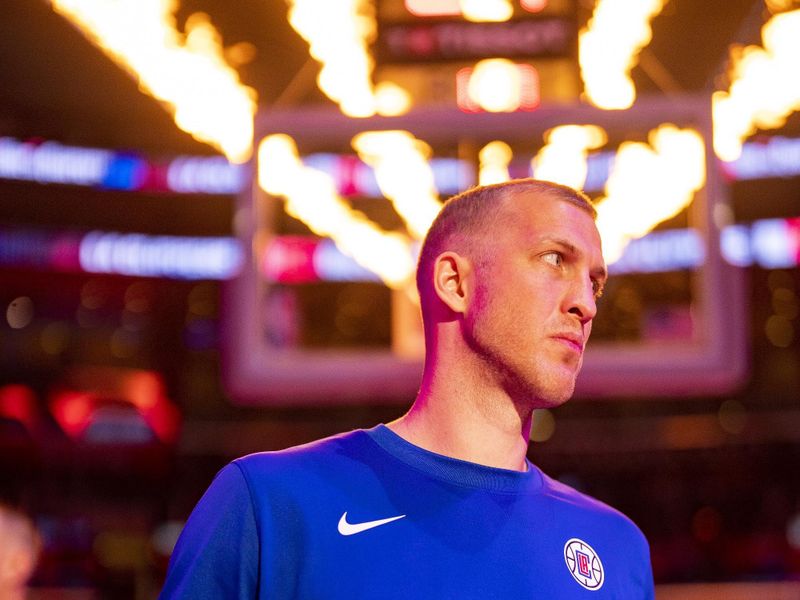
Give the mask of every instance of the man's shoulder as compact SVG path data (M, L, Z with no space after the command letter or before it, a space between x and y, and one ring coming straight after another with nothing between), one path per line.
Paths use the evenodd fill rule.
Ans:
M621 533L626 533L644 539L643 535L633 521L620 511L599 500L564 483L544 475L545 485L545 492L554 502L554 510L561 512L569 513L571 519L589 520L597 525L612 528Z
M324 465L329 469L338 462L348 462L369 443L369 436L365 430L353 430L280 450L258 452L243 456L233 461L245 474L268 474L277 475L283 472L295 472L299 469L312 468Z
M575 510L593 512L602 514L617 515L621 515L620 512L601 501L595 498L545 474L543 474L545 493L558 503Z

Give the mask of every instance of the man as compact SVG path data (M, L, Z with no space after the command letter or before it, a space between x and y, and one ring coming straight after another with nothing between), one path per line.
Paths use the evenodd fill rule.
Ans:
M233 462L221 471L191 516L173 555L162 598L653 598L648 544L637 528L622 514L547 477L526 459L533 409L560 405L571 396L606 274L593 206L583 194L562 186L533 180L518 180L464 192L446 203L431 228L421 251L417 280L421 302L427 350L420 392L408 413L396 421L279 452L255 454Z
M41 540L38 531L29 517L22 512L4 503L0 503L0 597L4 600L24 600L27 596L27 585L36 567L41 545Z

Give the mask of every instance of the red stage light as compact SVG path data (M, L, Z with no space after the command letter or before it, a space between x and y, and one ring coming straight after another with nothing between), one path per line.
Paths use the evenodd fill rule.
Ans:
M119 425L120 410L134 411L160 442L170 444L177 441L180 423L180 412L166 396L163 381L159 374L149 371L106 369L83 369L72 383L76 389L61 390L52 394L49 405L54 418L65 433L75 440L85 438L90 427L101 426L105 420L112 419ZM134 435L132 439L142 439ZM131 420L131 427L135 426Z
M21 384L13 384L0 387L0 416L12 420L20 422L30 431L33 427L36 421L37 413L35 406L35 394L29 387Z

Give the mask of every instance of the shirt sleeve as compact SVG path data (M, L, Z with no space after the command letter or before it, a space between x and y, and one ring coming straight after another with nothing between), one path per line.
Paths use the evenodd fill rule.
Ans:
M638 531L640 540L640 544L642 548L641 553L641 567L640 582L643 593L643 600L654 600L655 596L653 574L650 553L649 543L641 531Z
M220 471L193 511L180 536L170 560L167 577L159 599L253 599L257 598L259 569L259 539L253 505L248 486L240 468L232 462Z

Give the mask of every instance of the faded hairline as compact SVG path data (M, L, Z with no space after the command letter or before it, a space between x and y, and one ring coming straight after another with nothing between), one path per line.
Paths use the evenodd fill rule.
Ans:
M528 193L544 198L566 201L578 207L595 219L597 214L591 200L582 192L561 184L527 178L471 188L447 200L432 224L422 244L417 265L416 280L417 287L423 306L425 305L425 295L430 282L433 261L443 252L450 249L463 251L471 246L472 242L484 234L498 231L497 227L511 215L504 209L506 202L516 196ZM480 260L481 256L472 258Z

